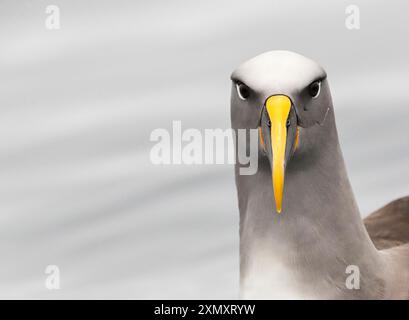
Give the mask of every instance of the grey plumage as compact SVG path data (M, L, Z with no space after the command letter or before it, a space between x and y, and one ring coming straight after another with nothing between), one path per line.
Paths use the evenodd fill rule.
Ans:
M315 299L366 299L409 298L409 246L403 244L408 241L409 227L408 205L403 205L397 213L394 205L389 206L365 220L368 230L362 220L350 185L339 144L331 96L325 71L313 61L297 54L284 51L274 51L263 54L244 63L232 75L233 82L231 104L232 129L256 129L260 124L265 140L264 148L260 143L258 172L253 176L239 175L239 163L235 168L240 214L240 271L241 293L242 298ZM291 100L292 106L288 116L297 119L288 125L285 158L285 183L282 214L277 214L272 185L272 159L270 131L267 121L269 116L265 112L265 104L268 98L275 95L284 95ZM346 284L348 266L359 267L359 289L349 289ZM237 96L235 83L242 83L250 88L252 95L244 101ZM317 79L321 81L321 93L316 99L308 96L308 86ZM296 128L299 132L299 147L295 148ZM406 224L406 228L397 226L398 222ZM390 230L386 237L384 229Z

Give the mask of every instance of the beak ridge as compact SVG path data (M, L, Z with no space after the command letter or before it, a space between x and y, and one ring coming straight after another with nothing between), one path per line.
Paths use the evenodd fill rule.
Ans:
M282 202L284 186L285 164L285 160L287 136L287 119L288 119L292 104L290 99L284 95L275 95L270 97L266 100L265 107L270 119L271 127L270 135L271 133L272 161L272 182L277 213L282 212Z

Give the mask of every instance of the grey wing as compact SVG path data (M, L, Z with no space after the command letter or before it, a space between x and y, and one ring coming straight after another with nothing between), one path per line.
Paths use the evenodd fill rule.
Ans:
M370 215L364 219L364 223L371 239L377 249L381 250L390 248L409 243L409 196L395 200Z

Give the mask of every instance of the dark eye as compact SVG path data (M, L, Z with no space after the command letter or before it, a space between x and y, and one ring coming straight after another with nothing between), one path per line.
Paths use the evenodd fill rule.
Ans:
M319 96L321 87L321 81L314 81L314 82L310 84L309 89L309 93L312 98L315 98Z
M251 91L249 87L242 83L236 83L236 87L238 95L241 100L246 100L250 95Z

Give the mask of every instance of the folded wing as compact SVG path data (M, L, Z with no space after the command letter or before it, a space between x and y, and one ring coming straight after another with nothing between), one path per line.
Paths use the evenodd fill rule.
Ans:
M387 249L409 243L409 196L395 200L376 211L364 219L364 223L371 238L376 248L380 250Z

